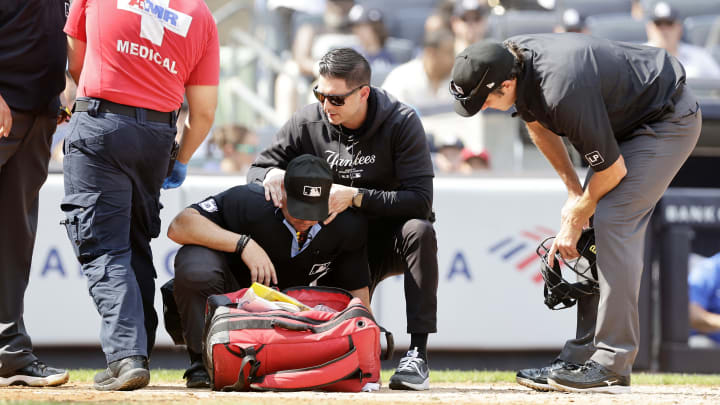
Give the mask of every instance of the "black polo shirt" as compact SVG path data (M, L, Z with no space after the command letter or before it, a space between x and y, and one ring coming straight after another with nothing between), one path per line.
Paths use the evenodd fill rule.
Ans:
M677 60L663 49L596 38L583 34L565 33L516 36L508 39L522 48L525 59L524 72L518 77L516 107L518 115L528 122L537 121L546 128L561 136L566 136L594 170L599 171L611 166L619 156L618 143L630 138L640 125L657 120L672 107L672 97L685 79L684 70Z
M10 107L15 110L57 114L59 93L65 88L66 38L63 29L66 19L66 7L70 4L64 0L1 0L0 5L0 93Z
M307 243L305 249L295 256L291 258L294 236L284 222L282 211L266 200L263 187L255 184L234 187L191 206L201 214L222 228L237 233L248 235L264 249L273 263L277 273L279 288L314 284L338 287L348 290L360 289L369 285L369 275L366 244L367 236L367 223L365 218L349 209L339 215L327 226L323 226ZM249 270L237 253L227 253L228 261L234 274L242 284L249 283Z

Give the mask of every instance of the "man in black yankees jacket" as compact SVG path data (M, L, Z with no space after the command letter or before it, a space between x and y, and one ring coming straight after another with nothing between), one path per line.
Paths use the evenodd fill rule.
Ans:
M275 136L272 145L260 154L248 173L248 182L262 183L265 188L265 198L280 207L285 169L289 161L301 154L312 154L326 159L332 168L334 181L330 198L330 222L337 215L349 208L368 216L368 248L371 294L380 281L392 275L404 274L407 321L407 330L411 335L410 351L401 360L396 372L390 380L390 388L424 390L430 386L426 350L428 334L436 332L438 269L436 236L432 223L433 169L424 131L416 112L381 89L369 86L371 73L368 61L352 49L343 48L329 51L319 62L319 81L313 92L319 102L300 109Z

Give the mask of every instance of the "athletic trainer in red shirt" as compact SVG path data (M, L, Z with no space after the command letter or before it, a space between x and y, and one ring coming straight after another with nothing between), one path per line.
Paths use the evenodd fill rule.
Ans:
M95 376L95 388L99 390L131 390L146 386L149 381L147 359L153 346L158 320L153 306L156 276L149 241L160 233L160 188L176 188L184 181L187 161L207 134L214 118L219 76L219 50L216 24L205 3L199 0L74 0L67 21L69 71L78 84L78 96L64 147L65 197L60 205L66 216L67 231L88 282L89 291L102 318L101 342L109 367ZM176 132L175 122L184 95L188 99L189 113L175 164L169 168Z

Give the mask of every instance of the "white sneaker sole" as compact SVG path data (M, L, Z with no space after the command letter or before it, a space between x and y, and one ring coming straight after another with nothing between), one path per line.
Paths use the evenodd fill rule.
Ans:
M545 392L554 391L555 389L547 384L542 384L532 381L532 380L519 377L516 377L516 382L521 385L532 389L538 391Z
M631 390L630 386L623 386L617 385L597 387L587 388L581 389L562 385L556 382L550 378L548 378L548 384L554 389L565 392L580 393L596 393L619 394L630 394Z
M4 378L0 377L0 387L4 387L12 385L25 385L34 387L55 386L61 385L69 381L69 374L66 370L64 373L52 375L47 377L37 377L22 375L17 375Z
M429 377L419 384L415 384L404 381L399 381L399 382L391 380L389 384L389 388L396 390L415 390L420 391L429 389Z

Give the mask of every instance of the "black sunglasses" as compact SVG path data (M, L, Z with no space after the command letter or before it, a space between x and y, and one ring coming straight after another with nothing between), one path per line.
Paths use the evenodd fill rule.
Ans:
M347 93L341 95L337 95L325 94L318 91L318 86L313 87L313 93L316 98L320 103L324 103L325 99L328 99L329 103L335 106L343 106L345 103L345 98L351 95L358 90L367 85L363 84L355 88Z
M469 95L465 95L462 88L456 84L451 80L449 88L450 93L456 100L461 101L466 101L470 99L477 94L482 85L485 78L489 71L489 68L487 68L486 71L478 83L471 91Z

